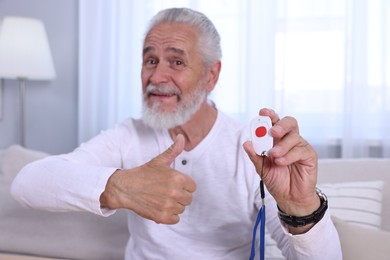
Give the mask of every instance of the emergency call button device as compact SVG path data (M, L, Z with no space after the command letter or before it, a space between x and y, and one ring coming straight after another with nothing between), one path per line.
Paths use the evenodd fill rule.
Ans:
M252 143L256 154L263 156L268 156L269 149L270 150L273 146L273 138L270 133L270 130L272 126L272 122L269 116L258 116L253 119L252 120L250 124Z

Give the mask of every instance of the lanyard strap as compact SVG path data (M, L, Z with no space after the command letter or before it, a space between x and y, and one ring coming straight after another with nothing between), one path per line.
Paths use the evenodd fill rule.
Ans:
M253 260L255 256L255 245L257 230L260 223L260 260L264 260L265 246L265 220L266 222L265 213L265 208L264 199L265 195L264 190L264 186L262 180L260 182L260 188L262 201L262 205L258 213L253 231L252 238L251 252L249 260Z
M251 260L253 260L255 256L255 247L256 235L259 224L260 224L260 260L264 260L265 258L265 232L266 212L264 198L265 198L265 194L263 180L262 181L264 170L264 164L265 154L262 154L262 167L260 177L261 177L260 184L260 193L261 197L262 205L258 213L253 231L252 240L250 259Z

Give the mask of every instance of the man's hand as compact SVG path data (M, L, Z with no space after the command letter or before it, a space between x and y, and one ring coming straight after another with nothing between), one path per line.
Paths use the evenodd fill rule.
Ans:
M108 180L105 191L102 194L100 200L102 206L113 209L118 208L128 208L144 218L151 219L157 223L170 224L174 224L178 223L180 219L179 214L183 213L186 206L192 202L192 194L196 189L196 185L192 178L171 168L170 166L178 155L184 150L184 137L179 135L171 146L164 152L147 163L137 168L125 170L117 170Z
M269 157L265 158L264 172L262 178L268 190L275 199L282 211L290 215L299 216L309 215L319 208L320 204L320 200L316 193L317 173L317 154L311 145L300 136L297 121L291 117L286 117L280 120L278 115L272 110L268 109L261 109L259 115L268 116L271 118L273 126L270 131L274 139L274 146L269 152ZM259 175L260 175L262 167L263 158L255 153L251 141L246 141L243 146L246 152L254 164ZM306 231L308 227L296 231L295 233L301 233Z

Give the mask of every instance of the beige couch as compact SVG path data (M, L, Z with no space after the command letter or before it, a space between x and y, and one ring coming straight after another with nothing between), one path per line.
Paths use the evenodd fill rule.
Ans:
M126 242L129 235L126 226L126 211L120 211L112 217L104 218L86 213L54 213L24 208L17 204L9 194L9 186L17 172L28 162L44 157L46 154L36 151L31 151L16 145L0 152L0 260L41 259L51 258L60 259L123 259L123 254ZM319 167L319 180L320 186L327 194L329 198L330 211L334 217L334 221L340 236L345 259L389 259L390 255L390 185L390 159L332 160L320 160ZM266 257L276 259L282 259L272 240L268 236L267 241Z

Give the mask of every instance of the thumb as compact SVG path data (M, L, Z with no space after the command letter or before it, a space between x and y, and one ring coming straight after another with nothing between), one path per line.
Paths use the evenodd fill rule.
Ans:
M180 155L184 149L185 139L184 141L184 136L179 134L176 138L173 144L165 151L156 158L157 159L161 161L163 163L167 165L171 165L178 155Z
M243 147L245 151L249 157L252 161L253 163L256 160L257 156L257 155L254 150L253 145L251 141L246 141L243 145Z
M262 179L264 177L260 175L264 174L262 172L264 160L264 157L262 157L259 155L257 155L253 147L252 141L246 141L243 145L243 147L248 156L254 165L256 169L256 171Z

